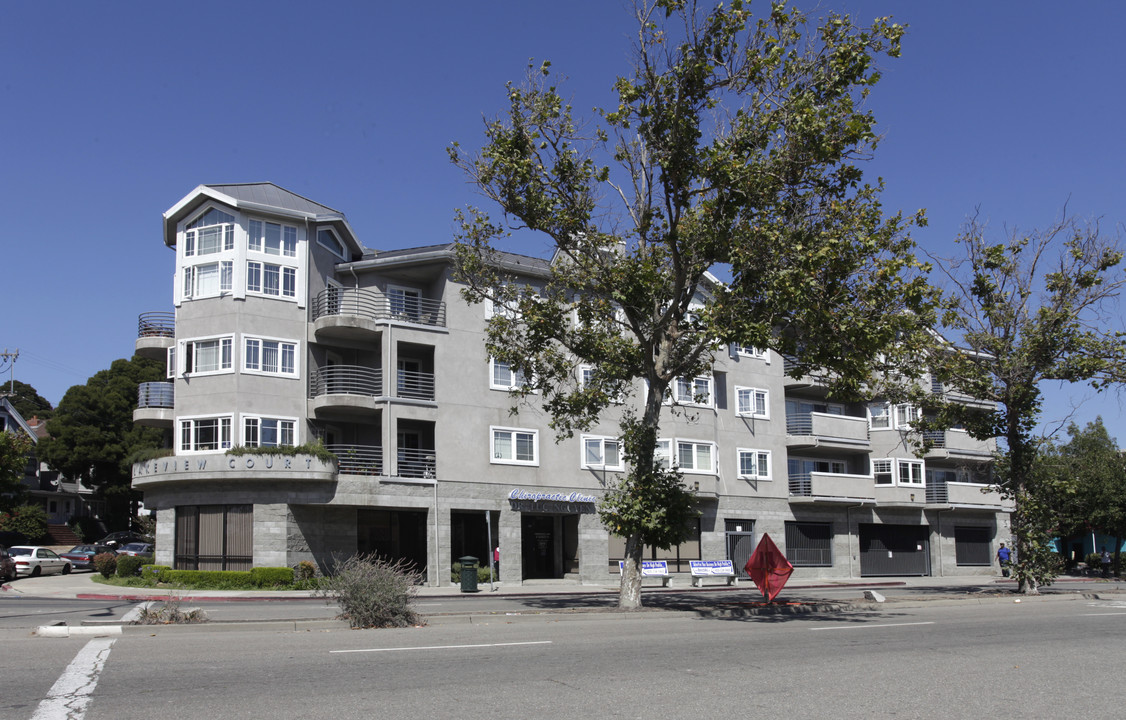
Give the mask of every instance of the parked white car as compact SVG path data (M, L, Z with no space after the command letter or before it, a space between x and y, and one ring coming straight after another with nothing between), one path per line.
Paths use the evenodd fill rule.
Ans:
M29 576L36 577L42 574L55 573L69 574L71 570L71 563L61 557L54 551L47 547L31 546L13 546L8 549L9 554L15 562L17 576Z

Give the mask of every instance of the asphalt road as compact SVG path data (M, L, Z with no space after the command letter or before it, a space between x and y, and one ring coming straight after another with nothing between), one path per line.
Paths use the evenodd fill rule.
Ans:
M0 660L0 718L19 720L35 715L95 720L141 718L589 718L773 718L1121 717L1123 696L1117 674L1126 633L1126 603L1073 597L1043 600L890 604L872 612L724 619L689 619L676 614L596 614L518 622L503 617L475 624L436 625L422 629L288 633L217 631L206 626L183 632L50 640L6 632Z

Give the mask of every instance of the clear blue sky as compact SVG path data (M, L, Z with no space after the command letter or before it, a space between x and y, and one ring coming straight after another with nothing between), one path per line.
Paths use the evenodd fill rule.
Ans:
M520 79L529 58L547 59L566 76L577 110L609 104L612 79L627 72L633 26L627 5L619 0L493 0L489 2L205 2L12 2L0 4L0 248L5 307L0 319L0 349L20 350L14 373L56 405L67 389L133 351L138 313L171 310L173 254L161 240L161 214L198 184L270 181L344 212L366 246L385 249L445 242L453 238L453 210L476 200L445 154L451 140L473 148L480 142L482 118L504 108L504 82ZM1125 218L1124 70L1120 35L1126 23L1126 3L1104 0L1078 4L1038 1L912 3L889 0L824 0L821 7L846 11L864 20L887 14L911 26L900 61L890 61L871 103L886 137L868 172L887 178L887 209L927 209L931 224L914 235L924 247L942 253L977 206L999 238L1005 228L1045 226L1067 206L1076 215L1101 217L1105 231L1116 233ZM1113 434L1126 444L1126 420L1113 393L1086 401L1073 417L1083 423L1101 414ZM1092 392L1077 388L1051 394L1044 420L1059 421ZM542 256L550 250L543 241L528 239L516 251Z

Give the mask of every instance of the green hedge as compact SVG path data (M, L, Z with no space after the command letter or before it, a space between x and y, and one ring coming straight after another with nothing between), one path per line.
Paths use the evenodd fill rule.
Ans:
M117 577L129 577L140 574L141 566L149 563L149 558L143 557L124 555L117 556L116 571Z
M266 587L289 586L293 584L294 580L294 572L292 568L284 567L255 567L250 571L252 582L259 587Z

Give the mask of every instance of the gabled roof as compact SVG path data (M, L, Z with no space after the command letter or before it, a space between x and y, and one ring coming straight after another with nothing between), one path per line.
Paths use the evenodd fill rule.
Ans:
M209 199L243 211L256 211L271 215L291 218L295 220L332 224L356 253L362 253L364 249L342 213L325 205L315 202L272 183L261 183L216 184L199 186L164 213L164 240L167 246L174 247L176 243L176 228L178 223Z
M6 397L0 397L0 414L7 415L10 420L4 424L9 428L14 425L22 429L34 442L38 442L39 438L37 434L28 424L22 416L9 401Z

